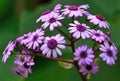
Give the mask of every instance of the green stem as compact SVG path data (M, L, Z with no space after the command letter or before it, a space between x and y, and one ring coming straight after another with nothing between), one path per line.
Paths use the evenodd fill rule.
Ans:
M71 40L70 37L57 27L56 28L66 39Z
M62 25L66 27L68 30L68 26L64 23L61 21Z
M79 74L82 79L82 81L87 81L86 75L83 75L80 71L79 73L79 69L80 69L77 61L74 61L74 64ZM71 41L71 47L74 54L75 51L75 46L74 45L75 41Z
M21 54L23 55L27 55L40 57L53 60L64 62L74 64L74 62L72 61L59 58L57 58L49 57L49 58L44 55L40 54Z

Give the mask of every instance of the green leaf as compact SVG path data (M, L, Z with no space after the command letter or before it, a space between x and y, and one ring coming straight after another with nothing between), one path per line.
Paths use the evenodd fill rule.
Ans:
M74 65L75 64L69 63L58 61L59 65L64 68L67 69L71 69ZM67 60L72 62L74 61L71 60Z
M87 74L87 78L88 80L91 79L91 74Z

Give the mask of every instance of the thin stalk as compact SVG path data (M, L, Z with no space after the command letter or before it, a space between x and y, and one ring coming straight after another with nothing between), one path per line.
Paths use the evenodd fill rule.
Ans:
M77 61L74 61L74 64L79 74L82 79L82 81L87 81L86 75L84 75L80 72L79 71L79 66ZM71 46L73 53L75 52L75 48L74 43L76 42L72 41L71 42Z
M21 54L23 55L27 55L40 57L53 60L58 61L69 63L74 64L74 62L72 61L59 58L57 58L49 57L49 58L44 55L40 54Z
M62 25L66 27L68 30L68 26L64 23L61 21Z
M70 37L57 27L56 28L66 39L70 40Z

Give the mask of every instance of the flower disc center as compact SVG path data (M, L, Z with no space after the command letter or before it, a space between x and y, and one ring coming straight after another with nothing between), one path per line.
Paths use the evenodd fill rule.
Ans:
M97 18L102 21L105 21L105 18L101 15L97 14L96 17Z
M55 49L57 46L57 41L54 39L52 39L48 41L47 45L49 49Z
M81 31L79 32L84 32L86 29L87 28L81 25L77 25L77 30Z

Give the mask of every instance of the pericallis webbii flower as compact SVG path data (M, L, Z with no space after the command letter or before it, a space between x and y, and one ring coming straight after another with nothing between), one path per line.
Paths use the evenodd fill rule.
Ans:
M109 28L109 24L105 19L104 17L98 14L96 15L88 15L87 17L90 21L92 23L95 25L98 25L101 29L102 27L105 28Z
M111 65L115 64L115 60L117 59L117 50L115 46L110 44L108 44L110 43L106 41L105 40L104 45L100 45L100 49L103 53L100 54L100 56L104 62L105 60L107 64Z
M89 8L88 4L79 6L73 5L67 5L63 6L66 8L60 11L64 12L61 14L65 15L68 15L68 17L76 17L76 18L80 16L84 16L83 15L85 11L85 9Z
M22 49L24 50L20 50L22 51L17 53L19 54L15 55L17 56L15 61L14 62L17 66L18 67L14 67L13 66L12 71L19 75L27 78L29 73L32 73L32 71L31 67L35 64L33 60L33 57L29 55L23 55L25 54L29 54L29 51Z
M43 22L42 26L44 29L48 27L49 26L51 27L49 28L51 32L52 31L54 30L54 27L61 27L62 25L63 24L59 21L65 18L63 16L56 13L57 14L54 14L50 15L48 19L47 18L45 22L44 20L44 24Z
M24 35L17 38L16 41L18 43L22 45L26 45L28 43L28 39L30 35L31 37L32 32L27 33L29 34L24 34Z
M91 38L96 41L101 43L102 42L105 40L105 34L100 30L94 31L96 30L92 30L92 33Z
M99 65L98 67L97 63L94 62L92 63L80 66L79 72L83 72L81 73L85 74L91 73L96 74L98 72L99 68Z
M48 10L44 11L41 15L36 21L36 23L40 22L40 20L43 22L49 19L50 16L53 15L59 14L60 10L62 6L61 4L57 4L53 10Z
M82 65L91 64L89 63L93 62L93 58L95 57L94 54L94 52L92 48L87 49L87 45L83 45L79 47L75 50L74 55L74 60L78 60L78 65Z
M29 48L27 49L31 49L36 51L40 51L40 43L41 45L44 38L44 31L41 29L37 29L36 31L31 33L31 34L28 38L28 40L26 46L27 47Z
M70 28L68 29L71 34L72 32L73 37L76 37L74 38L79 39L81 37L83 39L90 38L91 34L92 34L90 29L87 25L83 23L81 24L76 20L75 19L74 23L72 23L68 24L72 27L68 27Z
M57 54L61 56L62 54L62 53L59 48L64 49L66 49L66 45L65 47L66 40L65 42L64 37L59 34L55 35L57 36L47 37L45 38L44 43L41 47L42 53L42 54L48 56L46 57L50 57L52 54L52 57L57 58Z
M9 43L3 53L3 55L2 62L6 63L7 60L12 53L12 52L16 46L16 42L9 42Z

